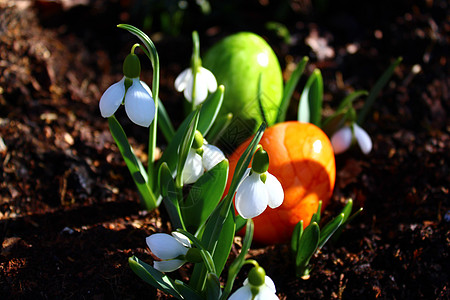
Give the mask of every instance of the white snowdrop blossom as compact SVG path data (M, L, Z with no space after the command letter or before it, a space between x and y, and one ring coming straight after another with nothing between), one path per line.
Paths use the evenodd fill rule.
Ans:
M284 191L278 179L267 171L261 174L248 167L237 189L235 199L235 206L238 213L245 219L253 218L263 213L267 206L273 209L278 207L283 203L284 197ZM262 179L262 177L266 176L265 183Z
M105 91L100 100L99 104L101 115L106 118L111 117L116 112L120 105L124 102L126 112L131 121L138 125L145 127L149 127L155 116L155 104L149 87L144 82L139 80L139 78L131 78L132 84L126 91L125 84L125 79L128 78L124 76L120 81L112 85Z
M162 261L155 261L153 267L158 270L162 272L171 272L181 267L187 261L183 258L191 247L189 239L184 235L180 233L176 232L172 232L172 235L167 234L163 233L159 233L153 234L146 238L147 244L153 254L157 256Z
M196 106L203 102L207 98L208 92L212 93L216 91L217 87L217 82L212 72L200 66L197 73L196 71L195 85L194 104ZM184 91L184 97L190 102L192 102L192 94L193 90L194 78L192 68L187 68L179 74L175 81L175 87L178 92Z
M370 153L372 146L372 141L368 133L357 124L354 123L350 126L345 126L335 132L331 138L331 141L335 154L339 154L344 152L349 149L355 139L358 144L362 152L366 154Z
M276 294L276 290L275 285L271 278L265 275L265 281L263 285L259 286L254 286L250 284L248 278L244 282L243 286L241 287L232 294L228 300L277 300L279 299ZM258 290L257 294L253 298L252 288L257 288Z
M217 146L211 145L205 141L202 147L203 151L202 155L198 154L196 150L191 148L189 151L183 171L183 184L191 184L197 181L203 174L211 169L226 158L223 153Z

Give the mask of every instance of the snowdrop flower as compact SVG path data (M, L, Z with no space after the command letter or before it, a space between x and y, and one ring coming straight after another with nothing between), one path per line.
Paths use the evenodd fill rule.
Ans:
M123 70L125 76L118 82L112 85L105 91L100 100L99 104L101 115L106 118L110 117L116 112L120 105L124 102L126 112L131 121L138 125L145 127L149 127L155 116L155 104L149 87L144 82L139 80L140 68L140 63L136 54L130 54L125 58Z
M216 91L217 87L217 82L212 72L200 66L199 65L197 72L195 72L195 82L194 105L196 106L204 101L208 95L208 91L212 93ZM178 92L184 91L184 97L190 102L192 102L192 96L194 81L193 68L188 68L179 74L175 81L175 87Z
M267 171L268 167L268 153L260 148L256 152L253 158L252 168L247 169L240 184L237 189L235 199L235 206L238 213L245 219L253 218L263 213L267 206L273 209L279 207L282 203L284 199L284 191L278 179Z
M194 141L192 147L189 151L183 170L183 184L190 184L196 182L203 174L211 169L223 160L225 159L225 156L221 150L217 147L213 145L208 144L199 131L196 131Z
M181 267L185 263L187 262L186 257L189 249L192 249L190 242L188 238L182 234L177 232L172 232L172 236L164 233L159 233L153 234L145 239L147 244L153 254L157 256L162 261L154 261L154 268L162 272L171 272Z
M243 286L237 290L230 296L229 300L266 300L279 299L276 294L276 290L275 285L271 278L265 275L265 271L260 267L254 267L250 272L248 278L244 282Z
M367 132L363 129L362 129L358 124L354 123L349 126L345 126L334 133L331 139L331 141L335 154L339 154L346 151L352 144L356 140L361 150L364 154L368 154L372 148L372 142L370 137Z

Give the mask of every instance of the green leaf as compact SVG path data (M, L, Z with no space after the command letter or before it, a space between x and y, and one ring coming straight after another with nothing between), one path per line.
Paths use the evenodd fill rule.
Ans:
M222 293L218 276L216 274L208 273L206 277L206 299L209 300L218 300L220 297Z
M220 275L228 258L233 243L235 232L234 211L227 214L226 218L222 224L221 231L216 235L214 235L214 229L210 226L206 226L205 230L202 237L202 244L210 248L206 248L212 255L217 275ZM197 281L196 285L196 289L199 290L203 289L204 281L204 276L206 275L207 271L203 265L195 265L193 273L191 277L193 280ZM211 219L220 219L216 214L220 214L220 210L215 210L211 216ZM234 208L231 206L230 210ZM222 201L219 206L223 203Z
M207 135L206 138L209 143L214 144L219 140L222 135L226 130L231 123L231 122L233 118L233 114L232 113L228 113L228 114L221 116L218 117L212 126Z
M352 211L353 205L353 200L351 199L350 198L340 213L344 215L343 223L346 222L350 215Z
M382 75L378 80L370 91L368 96L361 111L358 114L357 124L362 125L369 111L373 105L377 96L378 96L383 87L384 87L391 77L395 69L402 61L402 57L398 57L396 61L389 66L389 67Z
M314 213L310 221L310 223L316 222L318 225L321 219L321 212L322 202L320 199L319 203L316 213Z
M184 222L187 229L191 232L196 232L200 225L205 222L221 199L226 186L228 175L228 167L229 165L228 160L225 159L210 170L202 175L191 187L189 193L184 202L180 204Z
M291 238L291 252L295 254L296 255L298 250L299 242L300 241L303 234L303 220L300 220L296 225L294 228Z
M167 142L170 142L173 138L175 134L175 131L169 116L168 115L166 110L161 100L159 100L158 111L159 118L158 125Z
M195 133L199 119L199 110L197 109L194 114L190 120L189 125L187 126L180 144L178 153L179 159L177 163L175 182L176 186L179 188L183 187L183 180L182 175L186 160L194 139Z
M220 85L217 89L215 93L209 96L202 105L201 109L199 122L198 126L198 130L205 136L208 132L212 126L219 112L222 105L225 89L224 85Z
M318 247L320 250L323 246L339 227L342 223L344 218L344 214L341 214L335 218L325 225L321 231L320 236L320 238Z
M298 110L298 121L303 122L311 123L321 128L321 117L323 94L323 80L319 69L315 69L312 74L308 79L301 95Z
M319 241L320 235L320 229L317 223L311 223L304 231L302 236L299 242L296 260L297 275L301 277L301 276L306 275L309 271L307 268L310 260L314 253L316 252Z
M136 257L132 255L128 260L130 267L141 279L150 284L156 288L161 290L168 294L173 296L178 299L185 299L178 291L175 287L174 281L164 274L155 269L151 266L143 262Z
M245 262L246 256L250 248L253 237L254 229L254 224L252 219L248 219L246 223L246 230L242 244L241 252L239 254L231 264L228 270L228 274L227 281L224 291L220 300L226 299L231 292L232 288L233 288L234 282L238 274Z
M236 220L236 232L238 232L243 229L247 222L247 219L245 219L241 216L239 215L237 215L235 216Z
M300 78L303 73L309 58L305 56L297 65L295 69L286 83L284 89L282 101L281 101L278 114L277 123L280 123L285 121L286 116L290 101Z
M179 199L182 195L179 195L180 191L176 189L175 183L172 177L172 173L166 163L163 163L160 167L158 175L158 178L164 205L171 221L172 226L175 228L185 228L179 204Z
M199 293L183 282L179 280L175 280L174 283L174 285L179 292L183 297L183 299L191 300L204 300L204 299Z
M219 86L218 90L214 94L209 96L202 105L200 109L200 114L198 122L197 129L205 136L209 129L211 125L214 121L218 111L219 111L222 103L224 90L223 86ZM168 145L164 151L162 156L159 162L166 162L171 170L176 170L177 163L179 158L178 153L179 146L182 142L185 133L191 121L196 113L196 111L194 111L189 114L176 131L175 135Z
M152 210L158 206L157 199L152 191L149 186L148 179L146 171L141 162L137 157L128 141L127 137L122 127L115 117L114 115L108 118L109 127L112 135L126 164L135 184L138 189L142 201L144 205L147 210Z
M260 114L263 121L263 122L268 123L268 121L266 117L266 114L264 110L263 103L262 80L263 73L262 72L259 74L258 81L257 96L259 111L260 109Z
M369 93L365 90L357 90L359 91L354 91L346 96L341 102L338 107L336 111L339 112L343 111L341 110L346 110L351 107L353 106L353 101L362 96L367 96L368 94Z

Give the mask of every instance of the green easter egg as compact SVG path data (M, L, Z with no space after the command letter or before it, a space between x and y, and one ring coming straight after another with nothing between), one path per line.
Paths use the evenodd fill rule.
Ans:
M222 136L222 142L232 147L239 145L249 136L255 133L264 119L261 112L261 106L264 113L265 119L269 126L275 123L282 98L283 86L282 71L275 53L263 38L253 33L247 32L241 32L225 38L213 46L206 54L203 59L203 66L213 72L216 77L218 84L224 84L225 90L223 104L218 117L224 116L230 112L233 113L233 119L231 124Z

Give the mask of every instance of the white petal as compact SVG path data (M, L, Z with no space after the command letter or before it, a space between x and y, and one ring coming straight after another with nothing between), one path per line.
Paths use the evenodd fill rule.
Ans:
M174 238L181 244L185 247L186 247L190 248L191 246L190 240L183 234L175 231L171 233Z
M138 78L134 78L132 86L128 89L125 98L125 109L127 114L131 121L138 125L145 127L149 127L155 116L155 105L154 101L152 97L141 84Z
M265 184L260 180L260 174L255 172L243 180L238 188L236 193L235 202L236 209L241 216L246 219L253 218L259 215L266 209L268 202L268 196Z
M150 95L151 96L152 96L152 92L150 88L144 81L140 81L141 84L144 88Z
M212 93L216 91L217 89L217 82L215 77L213 73L209 70L202 67L201 67L199 72L201 75L202 79L206 84L208 91Z
M272 279L268 276L266 274L265 279L265 286L274 293L276 292L276 288L274 283Z
M333 147L335 154L338 154L344 152L350 147L352 140L352 132L350 128L351 127L346 126L336 131L338 132L335 132L331 139L331 143Z
M189 250L180 243L172 236L167 234L161 233L155 233L146 238L147 245L150 249L158 258L163 259L173 259L181 255L185 255L187 252Z
M199 154L198 155L194 149L190 149L187 157L185 165L183 169L182 178L183 176L183 182L186 184L190 184L195 182L203 175L204 171L202 163L202 158Z
M229 300L250 300L252 299L252 295L251 290L249 285L244 285L234 292L228 299Z
M120 81L110 86L103 94L100 100L99 105L100 110L102 117L106 118L112 116L121 104L125 93L125 86L124 82L126 77L123 77Z
M372 147L372 142L370 137L367 132L355 123L353 125L354 135L357 142L359 146L364 154L368 154L371 151Z
M176 270L182 266L185 262L186 261L182 260L174 259L175 260L156 261L154 261L154 268L161 272L171 272Z
M197 73L196 76L194 102L195 105L199 105L201 103L207 98L208 92L207 82L204 79L201 73Z
M184 91L188 84L192 79L192 72L190 68L188 68L181 72L177 77L174 84L177 91L179 92Z
M266 183L265 181L266 188L268 192L268 206L272 208L276 208L280 206L283 202L284 198L284 192L281 184L276 177L271 174L268 172L266 172Z
M225 159L225 156L221 150L217 147L213 145L208 144L204 144L203 147L204 152L203 153L203 158L202 163L203 161L203 167L208 171L214 167L216 165Z
M273 291L266 287L261 287L263 288L260 288L259 292L254 299L255 300L279 300L279 299L275 293Z

